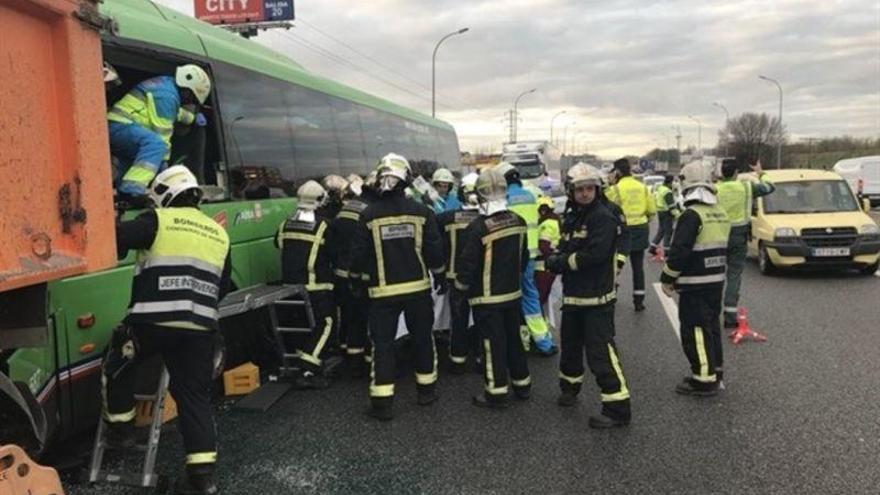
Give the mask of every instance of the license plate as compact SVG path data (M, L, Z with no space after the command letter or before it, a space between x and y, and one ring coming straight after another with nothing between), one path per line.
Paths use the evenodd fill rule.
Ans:
M850 256L850 248L846 247L841 248L816 248L812 250L813 256L818 257L835 257Z

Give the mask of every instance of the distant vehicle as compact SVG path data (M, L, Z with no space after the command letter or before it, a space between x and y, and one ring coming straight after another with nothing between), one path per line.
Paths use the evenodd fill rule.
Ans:
M751 222L752 236L749 247L750 255L757 256L760 273L771 274L781 268L803 269L818 268L855 268L867 275L875 273L880 263L880 228L865 212L868 204L860 204L846 181L838 173L816 170L792 169L767 171L767 177L777 187L774 193L757 199L753 206Z
M521 178L530 182L540 188L549 196L555 196L564 193L561 186L562 182L561 155L557 147L548 141L523 141L514 143L507 143L503 145L501 160L509 163L519 170Z
M642 178L642 182L653 192L655 190L656 186L663 183L666 177L662 175L646 175Z
M840 160L834 165L833 170L846 179L850 186L860 197L869 199L872 205L880 204L880 155L876 155Z

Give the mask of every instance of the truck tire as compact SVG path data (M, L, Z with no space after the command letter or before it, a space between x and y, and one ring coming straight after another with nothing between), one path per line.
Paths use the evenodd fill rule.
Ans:
M759 270L762 275L769 276L773 275L777 273L777 268L773 264L769 257L766 246L760 242L758 252L758 264Z

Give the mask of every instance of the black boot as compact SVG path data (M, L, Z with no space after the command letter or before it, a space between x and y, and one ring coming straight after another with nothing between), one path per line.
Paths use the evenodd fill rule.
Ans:
M638 298L634 298L634 309L636 312L640 312L645 311L646 307L644 304L644 297L636 297Z
M389 421L393 419L392 404L392 400L391 396L386 398L371 398L371 405L364 411L367 416L380 421Z
M630 418L622 419L614 418L601 414L590 416L588 422L588 426L595 429L607 429L626 426L630 423Z
M577 402L577 395L572 393L563 392L558 398L557 401L558 406L563 407L569 407L574 406Z
M466 362L461 363L451 362L449 369L450 373L454 375L461 375L467 373L467 366Z
M214 480L214 463L208 463L206 464L197 464L187 465L186 470L186 479L177 483L174 493L182 495L207 495L218 494L219 490Z
M528 401L531 397L530 390L530 386L523 387L513 387L514 397L521 401Z
M369 367L364 359L363 354L347 354L347 361L349 376L354 379L358 379L366 377L368 374Z
M312 389L315 390L327 389L331 384L330 380L322 372L308 371L304 371L295 377L293 384L295 389L304 390Z
M701 397L709 397L717 395L718 391L718 387L717 383L702 385L704 384L697 385L693 379L687 377L675 387L675 392L682 395Z
M436 383L428 385L417 385L418 394L417 397L417 404L421 406L426 406L431 404L435 402L439 399L439 395L436 389Z
M107 430L105 439L108 447L116 449L131 449L137 445L139 441L145 442L146 438L138 439L138 432L133 420L125 422L117 423L105 423Z
M472 404L477 407L489 409L501 410L507 408L509 404L506 395L502 398L494 399L488 399L482 395L476 395L472 397Z

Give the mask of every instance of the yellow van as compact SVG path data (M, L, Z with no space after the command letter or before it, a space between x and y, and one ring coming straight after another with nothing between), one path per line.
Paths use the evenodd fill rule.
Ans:
M801 269L818 268L856 268L866 275L877 272L880 259L880 227L867 213L870 205L860 204L847 183L839 174L829 171L801 169L767 171L767 177L777 188L772 194L757 199L753 204L751 223L750 255L756 256L761 274L771 274L781 268Z

